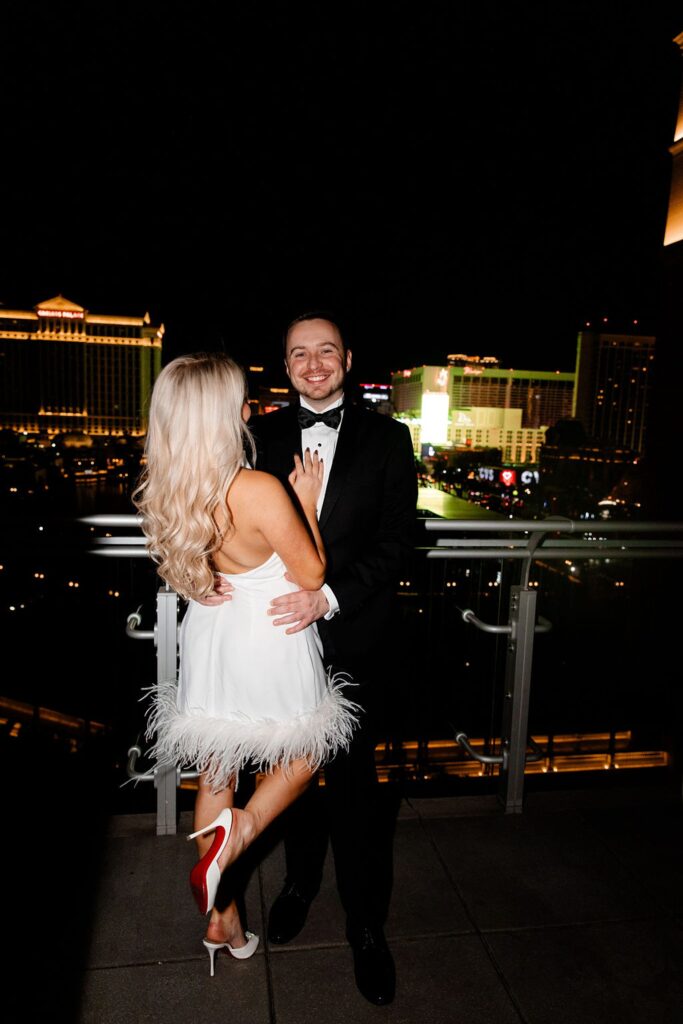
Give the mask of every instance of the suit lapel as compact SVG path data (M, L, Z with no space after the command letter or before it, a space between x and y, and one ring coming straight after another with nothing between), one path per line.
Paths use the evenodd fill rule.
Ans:
M359 437L362 425L357 411L351 404L345 407L331 471L319 520L320 529L323 529L344 489L346 478L350 469L359 453ZM293 455L295 451L302 456L301 441L301 431L297 418L297 406L291 406L281 414L276 414L280 421L280 429L270 437L260 466L257 458L256 468L263 468L285 481L293 467Z
M270 439L266 453L266 459L262 467L285 480L294 468L293 456L296 451L301 457L301 431L298 424L296 411L297 407L293 406L284 411L281 416L281 429Z
M344 410L344 414L340 430L331 471L319 520L320 529L323 530L344 488L345 481L352 464L359 452L358 437L360 427L359 416L353 406L347 405Z

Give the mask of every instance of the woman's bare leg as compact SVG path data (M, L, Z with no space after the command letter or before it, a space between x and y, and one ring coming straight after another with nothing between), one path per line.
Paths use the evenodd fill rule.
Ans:
M205 780L205 776L200 776L194 810L194 825L193 832L213 821L223 809L234 806L234 785L215 793L212 792ZM196 842L201 856L207 851L213 841L213 834L201 835L197 837Z
M194 826L195 830L213 821L225 807L233 808L233 821L229 841L218 863L221 871L237 859L274 819L291 805L307 788L315 774L304 759L290 762L286 770L278 768L263 778L243 810L234 807L234 787L213 794L201 776L195 805ZM213 907L206 937L210 942L228 942L236 948L246 944L246 939L234 899L224 910L220 911ZM196 838L200 858L208 851L213 841L213 833Z
M243 810L233 808L233 821L230 839L218 862L221 871L238 858L275 818L290 806L307 788L315 774L303 758L291 762L286 769L278 768L264 777L257 786L255 791Z
M208 941L218 943L227 942L235 948L245 945L246 940L235 901L233 900L219 912L214 905L205 937ZM194 831L216 819L221 810L234 805L234 788L230 787L213 794L201 775L194 810ZM199 858L207 852L213 841L213 832L208 835L198 836L196 840Z

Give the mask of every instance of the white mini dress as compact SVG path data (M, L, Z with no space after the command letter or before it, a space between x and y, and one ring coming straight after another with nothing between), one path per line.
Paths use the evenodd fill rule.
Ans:
M210 607L190 601L180 629L180 667L178 685L171 679L155 688L148 723L148 735L157 734L152 753L161 761L186 766L195 765L216 792L235 782L238 772L250 764L258 771L268 771L302 757L313 767L319 767L341 748L348 748L357 718L357 706L342 693L351 680L343 673L330 678L323 665L321 644L315 624L294 634L286 634L287 626L275 626L267 611L273 598L300 588L284 578L286 568L275 552L264 564L241 574L222 574L233 585L232 600Z

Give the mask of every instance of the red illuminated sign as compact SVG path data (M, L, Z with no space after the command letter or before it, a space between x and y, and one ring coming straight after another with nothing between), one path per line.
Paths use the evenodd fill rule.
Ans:
M507 486L511 486L516 484L516 471L511 469L507 469L500 472L500 482Z

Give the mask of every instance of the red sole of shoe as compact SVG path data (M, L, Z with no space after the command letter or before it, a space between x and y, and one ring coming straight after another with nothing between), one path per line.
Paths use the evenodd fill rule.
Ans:
M206 876L209 868L213 862L223 841L225 830L222 826L218 826L215 831L214 840L209 850L193 868L190 874L190 887L201 914L206 914L208 910L208 892L206 884Z
M201 864L201 861L192 871L190 875L190 885L192 893L201 914L206 914L207 910L208 895L206 887L206 875L204 871L196 871Z

